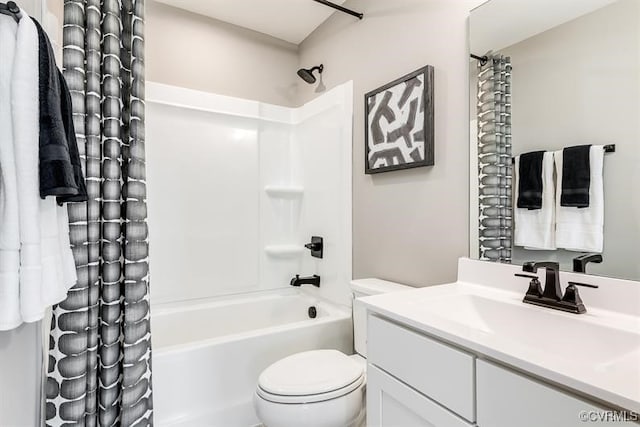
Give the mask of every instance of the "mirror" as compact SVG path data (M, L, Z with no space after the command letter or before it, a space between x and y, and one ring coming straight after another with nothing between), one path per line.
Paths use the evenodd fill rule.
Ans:
M573 227L569 237L581 240L582 236L594 233L602 240L602 264L588 263L586 273L640 281L640 3L636 0L490 0L472 11L470 18L470 54L480 58L487 56L488 64L480 66L481 60L470 58L470 208L470 257L519 264L529 261L554 260L560 262L562 270L573 271L573 258L594 250L585 250L581 241L568 251L568 243L559 237L562 222L570 215L580 215L603 204L603 222L594 224L588 215L577 219L579 234ZM550 229L539 233L530 218L523 219L522 211L516 212L519 189L512 157L535 151L561 152L562 148L590 144L591 185L589 191L591 205L586 209L557 207L557 203L546 204L555 219L544 219L545 225L551 224L555 250L535 250L513 242L516 231L529 233L535 238L546 237ZM603 153L602 185L598 181L596 146L615 144L615 152ZM559 161L552 154L549 168L553 191L559 195L562 184L557 172ZM603 198L596 195L599 187Z

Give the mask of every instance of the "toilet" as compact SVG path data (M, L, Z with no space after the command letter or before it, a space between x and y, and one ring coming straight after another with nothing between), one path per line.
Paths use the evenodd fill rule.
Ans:
M411 289L410 287L377 279L364 279L351 281L351 289L354 297L353 306L354 344L357 355L347 355L339 351L330 349L313 350L294 354L275 362L261 373L254 397L254 406L258 417L265 427L355 427L365 426L366 354L366 311L356 298Z

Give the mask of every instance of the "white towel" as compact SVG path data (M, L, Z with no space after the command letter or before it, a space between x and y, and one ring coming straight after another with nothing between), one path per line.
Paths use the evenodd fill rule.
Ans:
M11 79L14 62L16 43L17 25L11 17L4 15L0 15L0 330L7 330L18 326L22 322L19 303L19 254L20 244L18 198L14 151L13 146L13 131L11 105Z
M39 305L35 311L35 320L41 320L48 307L61 302L66 298L68 290L76 284L77 274L70 242L67 207L57 205L55 197L49 197L44 200L38 198L39 206L39 216L41 235L41 244L42 286L39 294L30 303ZM33 320L27 318L25 309L28 307L22 306L24 320L29 322ZM34 24L33 29L37 41L38 34Z
M39 146L39 87L38 36L36 26L26 12L22 11L22 17L17 25L11 17L0 15L0 330L12 329L24 322L34 322L42 319L48 306L58 303L65 299L68 289L74 285L77 279L72 252L70 248L67 208L58 206L53 197L41 201L39 195L38 154Z
M70 232L68 211L67 206L57 206L58 232L60 237L58 240L62 262L61 265L63 282L62 280L62 288L63 290L61 298L57 299L55 303L51 303L51 305L56 304L65 299L69 289L75 285L78 279L75 261L70 241Z
M555 233L555 187L553 179L553 167L554 157L552 152L545 152L543 158L542 176L543 188L541 209L531 210L524 208L514 208L514 220L515 224L514 241L514 246L522 246L532 250L556 250ZM519 168L520 156L516 156L515 160L514 173L515 171L514 189L518 189L519 175Z
M26 323L42 319L48 307L64 300L69 289L76 284L77 278L73 256L70 246L67 206L58 206L54 197L49 197L43 201L39 196L38 161L36 156L36 169L31 171L31 177L35 177L36 183L36 195L38 206L38 225L40 232L40 259L41 269L40 286L37 293L33 292L27 300L21 298L21 310L23 319ZM28 21L30 25L27 24L30 37L35 37L36 45L36 60L34 69L38 70L38 32L31 20L22 18L20 22L21 27L24 20ZM34 86L37 92L39 75L36 70ZM20 288L22 293L27 284L21 281ZM39 108L38 96L36 95L36 104ZM40 127L36 126L36 135ZM28 289L36 289L34 285ZM23 16L28 16L23 12Z
M554 152L558 189L556 197L557 220L556 231L556 243L558 247L573 251L602 253L603 249L604 237L604 190L603 179L604 145L593 145L590 149L590 175L589 208L562 207L560 204L563 162L563 151Z
M17 183L20 232L20 309L23 322L32 322L42 319L45 308L41 300L42 286L42 254L40 228L40 207L38 166L39 160L39 89L38 34L35 25L29 16L23 11L16 34L16 45L11 86L11 99L14 149Z
M68 291L76 282L77 278L73 257L70 247L68 229L68 218L66 207L58 206L53 196L41 201L42 223L42 257L43 272L48 272L43 277L43 287L42 298L43 306L54 305L65 299Z

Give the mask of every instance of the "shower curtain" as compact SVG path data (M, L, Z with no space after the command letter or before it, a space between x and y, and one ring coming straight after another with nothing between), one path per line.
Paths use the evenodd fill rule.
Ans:
M152 426L151 352L150 329L144 134L144 0L64 0L64 73L73 97L74 122L86 177L89 202L69 205L71 240L79 279L65 300L53 309L46 391L46 425L51 426Z
M512 234L512 168L511 127L511 63L509 57L489 55L485 66L478 62L478 83L477 100L479 192L479 259L507 263L511 262Z

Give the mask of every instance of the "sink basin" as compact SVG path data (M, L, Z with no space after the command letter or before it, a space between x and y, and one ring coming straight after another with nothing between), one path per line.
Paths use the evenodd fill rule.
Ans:
M546 308L533 307L522 303L506 302L472 294L455 294L421 301L422 309L425 313L482 333L498 336L519 345L547 351L557 357L573 361L576 363L585 362L592 366L596 364L604 368L608 364L636 355L640 357L640 335L622 330L616 329L585 321L579 315L558 313Z

